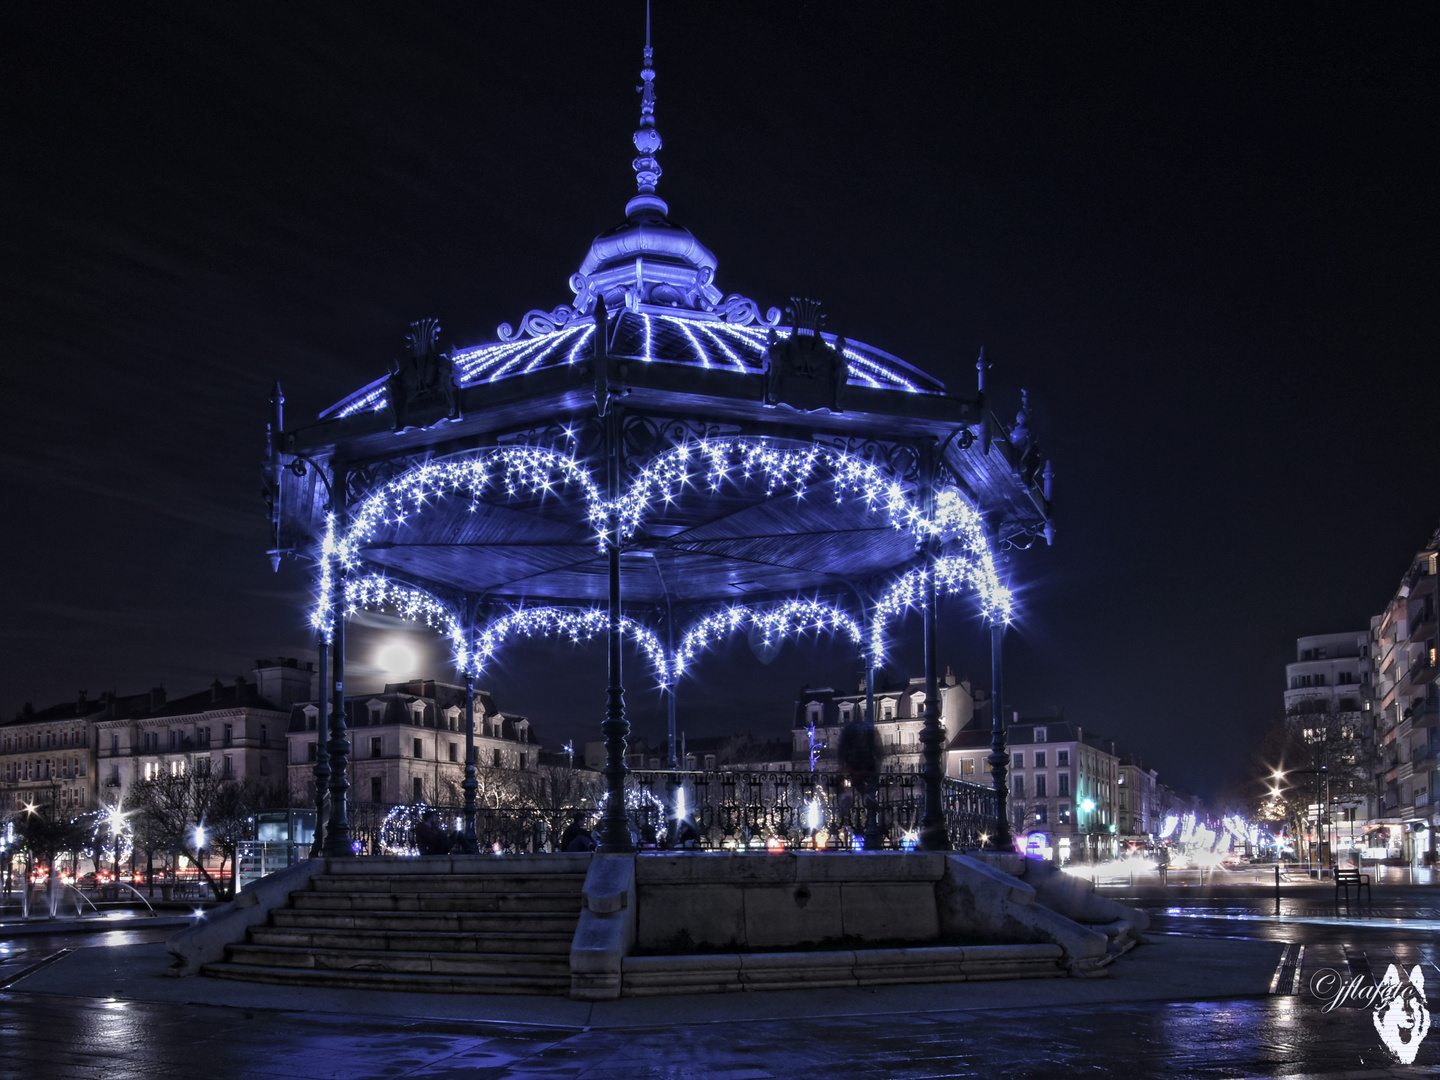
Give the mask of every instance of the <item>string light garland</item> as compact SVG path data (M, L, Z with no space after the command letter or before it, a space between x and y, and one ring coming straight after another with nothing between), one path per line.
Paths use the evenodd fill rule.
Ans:
M933 514L927 516L917 496L876 463L847 452L814 444L798 448L777 446L763 439L704 439L671 447L653 458L620 496L607 501L587 467L570 454L541 447L500 447L421 464L386 483L360 501L342 533L333 512L326 517L312 627L332 641L336 573L347 576L360 566L363 551L382 530L403 530L413 518L448 500L466 501L471 512L490 494L511 498L579 495L600 547L613 520L622 544L634 536L651 513L662 513L691 487L717 493L727 486L762 485L767 499L783 495L800 501L823 489L837 506L855 500L869 513L883 514L890 527L948 545L950 551L933 562L937 589L947 594L973 587L986 619L1009 622L1013 613L1013 595L1000 581L980 516L956 488L946 487L935 495ZM609 625L605 612L551 607L520 609L489 625L471 650L467 645L455 613L429 593L374 575L345 581L345 610L390 608L449 636L461 671L480 670L507 634L561 635L587 641ZM707 644L751 621L769 638L811 629L848 632L859 641L864 638L853 618L832 605L798 599L762 609L728 606L701 618L672 658L652 630L626 617L621 630L635 637L649 657L664 687L672 684ZM875 608L869 646L876 664L884 659L884 625L921 601L928 570L919 567L900 576L882 596Z
M858 647L864 645L865 635L858 622L846 612L836 606L818 601L797 599L785 602L773 608L758 609L742 606L732 606L704 617L687 631L671 663L672 679L677 680L684 675L698 654L709 645L733 634L748 624L761 631L763 643L768 646L777 638L797 637L806 632L847 633Z
M493 659L502 642L510 635L564 637L576 644L588 642L598 635L609 631L609 613L598 608L578 610L547 606L521 609L509 612L488 623L478 636L475 643L475 674L482 672L486 663ZM668 685L670 681L670 667L665 648L653 630L627 616L622 616L620 622L622 636L632 637L646 654L656 671L661 685Z
M358 610L388 610L409 622L422 622L428 627L439 632L449 639L453 648L455 665L462 673L470 669L470 650L461 621L457 614L432 594L424 590L399 583L377 574L349 580L345 584L346 615Z

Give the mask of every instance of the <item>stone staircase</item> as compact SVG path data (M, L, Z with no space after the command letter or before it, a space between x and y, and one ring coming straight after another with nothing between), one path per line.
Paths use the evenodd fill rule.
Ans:
M283 985L459 993L566 994L570 991L570 949L581 910L583 885L591 856L587 853L510 856L377 857L330 861L324 872L311 877L308 888L291 894L288 903L271 911L265 924L250 927L243 942L227 946L225 960L203 966L204 975Z

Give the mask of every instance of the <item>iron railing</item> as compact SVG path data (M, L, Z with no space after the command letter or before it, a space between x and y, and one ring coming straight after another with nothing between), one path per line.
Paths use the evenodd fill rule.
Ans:
M914 773L881 773L873 778L868 799L850 776L838 772L722 771L638 771L630 775L631 786L644 796L631 799L631 824L643 841L663 832L662 807L675 807L678 788L684 788L686 817L697 829L699 846L709 849L762 848L776 840L789 849L853 849L869 838L868 848L904 849L916 843L924 810L924 781ZM947 777L942 783L942 804L951 843L956 848L978 848L996 826L996 803L993 788Z
M917 774L884 772L874 778L868 800L853 779L842 773L709 770L636 770L627 776L627 815L635 841L642 849L676 842L672 823L678 806L695 832L693 844L702 850L756 850L779 846L799 850L907 849L916 843L924 810L924 780ZM602 806L593 804L557 807L479 806L476 817L476 837L481 852L528 853L559 850L562 833L577 819L587 830L597 828ZM947 777L942 783L942 803L951 844L956 849L979 848L994 830L997 804L993 788ZM360 802L351 808L351 832L364 853L379 853L381 828L392 807ZM463 806L434 805L446 827L458 832L463 818Z

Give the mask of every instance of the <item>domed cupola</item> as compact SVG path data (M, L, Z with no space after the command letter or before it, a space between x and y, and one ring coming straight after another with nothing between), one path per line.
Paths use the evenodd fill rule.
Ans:
M714 284L717 261L714 254L685 229L668 221L668 204L655 193L662 169L655 155L664 144L654 122L655 78L647 19L647 39L641 76L641 120L632 140L639 155L633 160L638 192L626 205L627 222L598 236L570 283L578 313L591 314L597 297L603 297L607 307L635 309L639 304L711 311L723 300L723 294Z

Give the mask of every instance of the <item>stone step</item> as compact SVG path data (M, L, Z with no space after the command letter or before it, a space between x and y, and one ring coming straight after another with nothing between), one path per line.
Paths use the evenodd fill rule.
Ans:
M356 949L383 952L451 952L459 954L534 955L561 957L567 955L573 938L573 930L562 933L538 933L497 935L448 933L411 929L398 930L294 928L261 926L250 928L245 942L235 948L254 946L294 948Z
M295 910L320 911L416 912L579 912L583 906L581 892L464 892L442 893L396 892L388 894L373 892L318 892L296 892L290 899Z
M579 916L578 912L518 912L502 913L328 911L277 909L271 912L269 925L276 928L342 930L356 932L421 931L432 933L506 935L517 933L561 933L573 935Z
M565 995L570 991L569 972L562 976L477 976L328 970L324 969L280 969L237 963L223 962L204 966L203 974L221 978L270 984L322 988L339 988L407 992L497 994Z
M568 873L523 875L515 874L416 874L373 874L317 875L310 880L309 890L316 892L340 892L349 893L374 892L388 894L399 892L436 894L457 892L506 894L528 892L580 892L586 876L582 873Z
M338 948L296 947L241 944L227 948L227 962L276 969L317 969L341 971L372 971L392 973L500 977L569 977L569 956L494 952L457 952L444 949L389 950L360 947Z
M590 853L555 853L524 855L472 855L411 857L403 856L374 856L327 860L326 873L332 875L353 875L471 874L527 874L586 873L591 857Z

